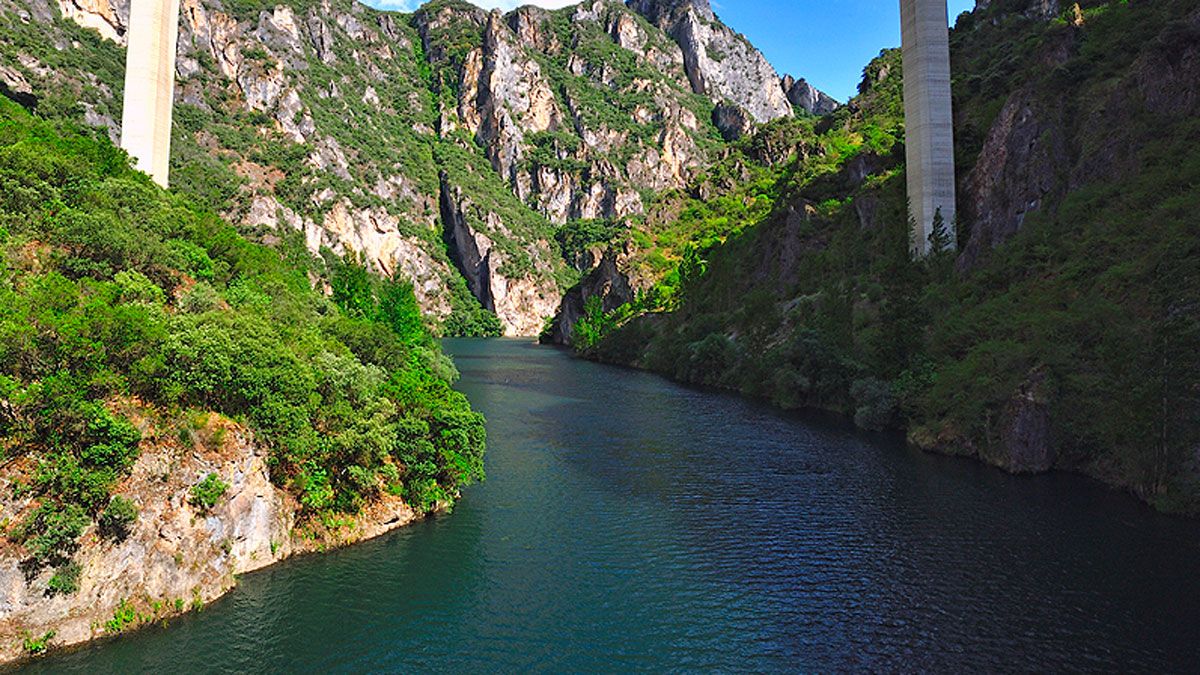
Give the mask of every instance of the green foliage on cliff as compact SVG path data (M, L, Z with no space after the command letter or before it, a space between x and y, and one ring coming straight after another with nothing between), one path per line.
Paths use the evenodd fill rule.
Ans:
M27 655L34 656L43 654L49 649L50 643L56 635L56 631L48 631L41 636L37 637L27 633L23 636L22 646Z
M51 595L67 595L75 593L79 590L79 583L82 572L82 568L78 563L71 561L60 566L48 582L48 590Z
M123 540L128 534L130 529L137 519L139 512L135 504L129 499L119 495L112 497L107 507L101 513L97 520L101 534L107 537L117 540Z
M217 473L208 473L205 478L191 488L190 493L190 502L202 512L207 512L212 510L229 488L229 484L222 480Z
M0 246L0 431L5 456L28 462L30 479L20 488L34 493L38 506L9 532L41 563L59 564L70 557L76 539L94 519L128 521L128 513L115 513L111 491L135 463L142 434L126 416L134 407L150 404L166 425L189 409L210 409L248 425L269 448L272 480L294 491L311 513L354 512L385 490L404 490L418 508L453 499L459 485L482 478L483 425L451 383L457 373L426 331L409 285L350 279L344 267L331 270L334 300L312 289L306 270L319 268L302 251L270 249L247 242L229 226L184 198L164 192L129 167L127 157L108 142L62 124L39 121L8 101L0 100L0 226L8 233Z

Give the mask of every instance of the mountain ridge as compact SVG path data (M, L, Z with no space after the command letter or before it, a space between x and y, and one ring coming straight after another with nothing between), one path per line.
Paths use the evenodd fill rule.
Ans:
M341 0L284 4L184 0L181 10L174 163L175 187L216 202L231 219L274 239L301 232L309 250L362 255L379 274L400 274L413 282L421 305L445 334L535 334L579 273L556 251L555 230L573 221L626 221L639 218L659 191L684 188L726 138L740 136L762 121L794 115L781 79L754 48L714 18L706 3L642 4L643 15L618 2L600 0L553 12L525 6L507 13L436 0L409 14L382 12ZM54 45L70 44L93 60L115 62L96 76L78 66L49 70L41 62L62 57L30 46L5 51L0 76L10 91L72 92L84 120L118 137L119 49L129 8L124 1L61 0L56 8L73 23L98 31L102 41L82 41L54 17L56 5L44 0L3 0L15 32L38 34L20 16L35 17ZM486 240L489 289L472 288L468 266L451 258L453 233L441 214L466 213L459 223ZM831 102L807 90L795 100L826 113ZM644 17L660 18L681 36L681 42ZM442 200L460 194L471 202L447 205ZM484 306L495 305L499 327Z

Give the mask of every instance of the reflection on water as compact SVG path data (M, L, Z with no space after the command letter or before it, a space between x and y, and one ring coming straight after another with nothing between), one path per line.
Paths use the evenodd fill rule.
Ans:
M298 559L246 577L237 591L199 613L158 628L42 661L32 670L45 672L458 671L940 669L1197 671L1200 667L1200 527L1163 517L1083 479L1062 475L1015 479L972 462L913 453L892 439L864 437L835 423L780 413L730 396L682 388L654 376L577 361L560 352L513 341L448 341L464 376L460 387L489 419L488 482L471 488L454 513L347 550Z

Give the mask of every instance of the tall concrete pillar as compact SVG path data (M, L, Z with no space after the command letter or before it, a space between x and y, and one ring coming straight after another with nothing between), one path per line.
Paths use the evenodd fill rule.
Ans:
M135 159L137 168L151 175L156 182L164 187L168 185L172 116L179 9L179 0L131 0L121 138L121 146Z
M945 224L951 247L956 247L954 228L956 209L954 157L947 0L900 0L901 11L906 129L907 187L911 217L915 223L913 238L914 251L919 257L928 254L931 248L929 238L936 213L940 212Z

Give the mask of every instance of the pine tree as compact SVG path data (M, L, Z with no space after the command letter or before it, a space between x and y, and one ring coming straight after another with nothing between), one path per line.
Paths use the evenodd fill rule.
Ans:
M947 225L939 207L935 212L928 238L930 246L930 254L935 255L950 250L952 244L952 240Z

